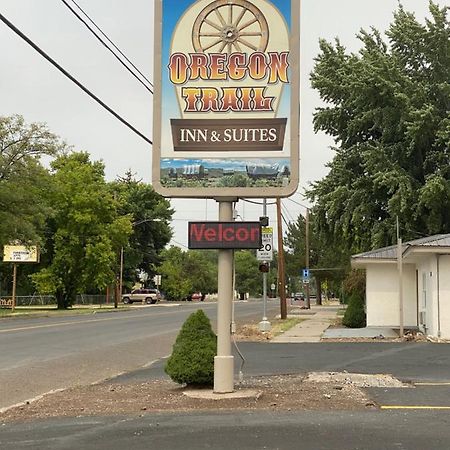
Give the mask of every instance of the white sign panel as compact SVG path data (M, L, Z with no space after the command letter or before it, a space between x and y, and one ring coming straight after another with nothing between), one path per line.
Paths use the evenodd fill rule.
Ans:
M4 253L3 262L13 262L15 263L28 262L34 263L39 262L39 254L37 246L32 246L28 247L23 245L4 245Z
M262 228L262 244L261 248L257 252L257 261L273 261L273 228L269 227L264 227L266 228Z

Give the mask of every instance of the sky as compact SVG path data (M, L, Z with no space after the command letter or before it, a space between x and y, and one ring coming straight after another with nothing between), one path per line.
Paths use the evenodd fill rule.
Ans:
M107 180L112 180L129 170L145 182L151 182L151 146L119 122L67 79L0 21L1 70L0 75L0 115L21 114L27 122L46 122L52 131L77 150L90 152L92 159L104 161ZM0 12L76 78L134 126L151 139L152 135L152 95L137 82L91 34L60 0L0 0ZM314 66L314 59L319 53L319 38L333 40L336 36L349 51L358 52L360 45L356 35L361 28L368 29L373 26L381 31L386 30L398 5L398 0L303 0L301 15L301 65L300 184L298 192L289 199L283 199L283 215L287 222L295 221L299 214L305 214L305 207L298 204L310 206L303 195L310 183L323 178L328 172L326 165L333 157L332 140L323 133L314 134L312 122L314 110L322 105L319 96L310 86L309 76ZM153 80L153 20L154 0L77 0L77 2L128 57L149 79ZM173 244L187 246L187 221L192 220L218 220L217 204L213 200L171 199L175 212L172 224L174 232ZM238 220L257 220L262 214L262 206L240 200L237 205ZM401 0L405 9L414 12L421 22L428 14L428 0ZM268 200L268 214L276 236L276 213L272 198Z

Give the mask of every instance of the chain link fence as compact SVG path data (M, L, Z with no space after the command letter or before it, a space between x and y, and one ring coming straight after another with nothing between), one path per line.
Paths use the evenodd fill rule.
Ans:
M57 304L56 297L52 295L44 295L35 294L27 296L16 296L16 306L19 307L46 306L56 306ZM107 297L105 294L100 295L82 294L78 294L76 298L74 305L81 306L103 306L114 305L114 298L113 293ZM5 302L5 306L10 303L7 302L12 300L12 296L2 296L1 299Z

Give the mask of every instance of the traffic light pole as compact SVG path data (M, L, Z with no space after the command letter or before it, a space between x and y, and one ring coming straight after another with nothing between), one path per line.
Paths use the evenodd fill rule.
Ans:
M309 274L309 267L310 263L309 252L310 252L309 247L309 208L306 208L305 229L306 234L305 239L305 244L306 248L305 255L305 263L306 269ZM310 309L311 306L310 301L310 290L309 279L306 281L308 281L305 287L306 299L306 309Z
M263 316L262 320L259 324L259 328L261 332L266 332L270 331L271 327L271 323L267 320L267 276L268 276L267 272L263 272ZM265 197L263 200L263 217L267 217L267 200Z

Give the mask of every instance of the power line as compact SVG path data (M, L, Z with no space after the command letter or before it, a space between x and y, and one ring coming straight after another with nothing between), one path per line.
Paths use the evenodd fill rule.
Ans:
M242 198L242 201L253 204L257 205L261 205L262 207L263 203L258 202L249 200L244 198ZM275 202L270 202L272 203L267 203L267 205L274 205L277 203Z
M283 214L281 214L282 219L286 226L287 227L289 227L289 222L287 222L287 221Z
M125 59L149 84L152 88L154 87L152 82L136 67L133 63L116 45L88 15L75 0L72 0L72 4L73 2L77 7L88 19L100 32L113 46Z
M289 197L286 199L288 200L299 206L301 206L307 209L311 210L311 207L309 207L296 201Z
M179 242L174 239L171 239L171 242L177 243L176 244L181 246L187 249L189 249L187 246Z
M122 65L137 81L143 85L146 90L153 94L153 90L149 87L131 70L129 66L122 61L113 50L102 39L95 31L75 10L66 0L61 0L64 5L77 17L96 38ZM136 70L141 74L147 82L151 83L139 70L123 53L93 21L81 8L74 0L73 2L83 13L108 40L132 66Z
M13 31L26 42L42 56L74 83L94 100L126 126L152 146L153 142L123 118L88 89L48 55L37 45L0 13L0 20L8 26Z
M288 218L290 222L296 222L295 218L294 220L288 209L283 203L281 200L281 206Z

